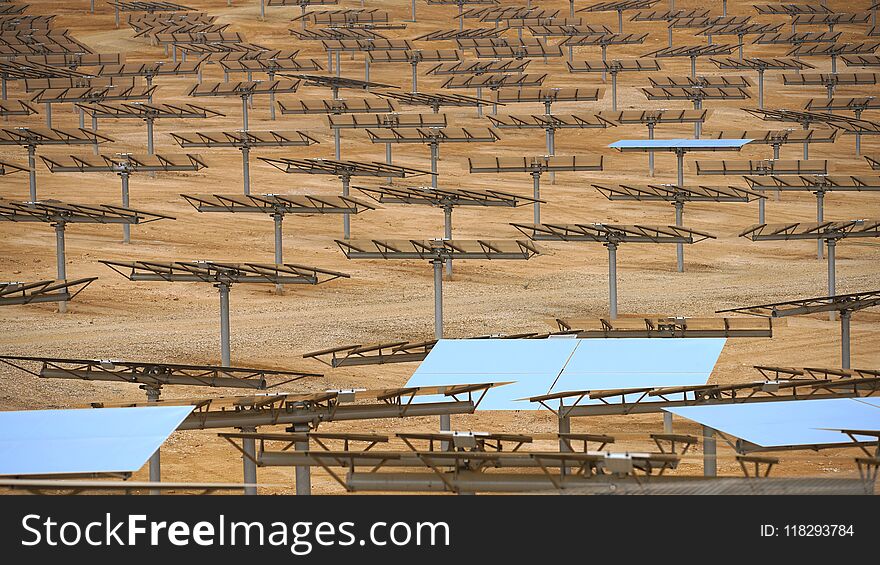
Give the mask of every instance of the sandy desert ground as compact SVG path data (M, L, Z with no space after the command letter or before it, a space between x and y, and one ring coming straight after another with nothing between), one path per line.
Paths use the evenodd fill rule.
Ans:
M179 193L241 193L241 158L237 150L202 150L208 169L194 174L133 175L130 206L177 218L132 228L132 244L123 246L117 226L72 225L67 234L68 277L100 276L62 315L51 305L4 307L0 313L0 351L6 354L78 358L107 358L219 364L217 291L206 284L133 283L107 269L98 260L207 260L273 262L272 220L263 216L197 213ZM431 269L421 261L348 261L332 240L341 236L341 218L316 216L289 217L285 224L285 261L347 272L351 279L290 289L282 296L273 295L271 285L236 285L231 294L232 356L234 364L322 371L326 377L297 384L296 391L401 386L416 367L412 363L333 370L301 354L336 345L400 339L429 339L433 334ZM673 246L622 245L618 253L619 307L624 314L711 316L715 310L826 294L826 264L816 258L815 242L754 243L736 235L757 220L757 203L747 204L689 204L684 225L718 237L686 248L686 273L676 273ZM543 254L526 262L456 262L454 279L444 284L445 326L447 337L553 330L553 319L607 317L607 254L599 244L543 243ZM643 126L621 126L604 130L560 131L556 138L557 155L605 155L603 173L559 173L556 184L543 183L544 221L672 224L673 208L667 204L610 202L590 186L595 181L644 183L648 180L646 155L619 154L605 146L619 139L645 137ZM729 339L711 381L726 383L756 379L752 365L839 367L839 326L824 316L809 316L779 324L772 339ZM0 366L0 409L79 407L94 401L142 400L142 392L134 385L43 380ZM532 182L527 174L468 175L466 156L531 156L545 153L542 131L504 131L496 144L444 146L441 151L440 187L495 188L529 196ZM55 24L99 52L125 52L129 61L161 61L163 50L135 37L130 27L114 28L112 7L99 1L97 15L87 15L87 0L31 2L30 14L56 14ZM212 431L176 433L163 448L164 480L241 481L241 457ZM187 0L185 4L216 16L257 44L302 50L301 56L327 60L317 44L292 40L287 31L299 8L271 8L261 22L257 0ZM48 225L0 223L0 279L33 280L55 277L54 232ZM352 217L352 237L423 239L442 236L443 212L428 207L390 205ZM221 111L227 116L205 121L160 121L156 128L156 152L182 153L169 132L240 129L239 98L187 99L190 77L158 78L157 102L193 102ZM110 174L52 174L38 164L38 197L93 204L119 202L119 179ZM301 129L322 141L313 147L253 152L257 156L333 157L332 135L323 117L281 116L270 122L266 98L255 99L250 129ZM845 241L838 246L838 293L874 290L880 273L880 241ZM519 238L509 222L531 222L531 208L454 211L454 238ZM338 194L341 186L335 177L286 175L252 157L252 188L255 193ZM523 411L453 417L453 428L534 433L555 431L556 419L548 412ZM820 453L782 453L777 475L853 476L852 449ZM573 431L598 431L627 438L627 446L648 447L647 433L663 429L659 416L574 420ZM853 367L880 368L880 312L864 311L852 317ZM871 193L833 193L826 199L826 218L843 220L880 217L880 201ZM706 102L714 113L703 130L779 128L779 123L762 123L739 109L756 102ZM872 174L865 160L854 155L852 136L842 136L836 144L811 147L811 158L829 159L834 173ZM808 99L824 97L824 88L784 86L778 73L767 73L765 107L802 108ZM801 192L767 200L767 222L815 220L815 198ZM691 108L690 102L647 102L638 87L647 86L646 73L621 75L618 109ZM145 152L145 130L139 122L101 120L100 129L117 140L103 152ZM431 30L455 28L454 8L418 3L418 22L388 37L412 37ZM561 58L531 62L528 71L551 74L544 86L597 86L600 75L569 75ZM651 31L645 45L610 47L608 57L635 57L666 45L664 26L625 21L625 32ZM435 417L411 420L324 425L322 431L436 430ZM341 156L348 159L384 161L384 145L371 145L363 132L344 132ZM371 68L371 79L409 89L409 66L378 64ZM426 146L395 147L395 163L421 168L430 166ZM27 199L27 174L0 177L0 197L19 200ZM259 481L279 485L265 492L291 493L292 469L260 469ZM694 159L719 157L687 155L686 183L746 185L740 178L697 178L692 167ZM610 95L597 103L557 103L553 113L610 111ZM472 109L446 109L451 126L488 126ZM409 18L409 0L369 0L366 7L388 9L397 21ZM658 153L656 182L675 182L675 157ZM163 398L232 394L236 391L168 387ZM322 471L312 472L315 493L343 492ZM363 57L343 57L343 76L363 78ZM54 110L55 127L75 127L78 119L69 106ZM769 158L770 146L756 145L724 158ZM691 137L692 125L658 127L657 137ZM662 74L687 75L689 61L665 59ZM877 87L840 87L837 96L877 95ZM330 97L323 89L305 88L279 99ZM730 1L728 13L754 15L753 2ZM586 14L585 22L616 26L616 14ZM38 155L89 154L90 148L39 149ZM781 47L747 46L747 55L784 55ZM502 108L502 113L542 113L539 103ZM5 126L43 125L43 115L11 119ZM740 474L728 448L719 473ZM880 154L880 139L864 137L862 153ZM27 162L23 150L1 148L3 159ZM865 9L870 2L828 2L841 10ZM678 473L700 473L699 457L686 460ZM438 90L440 78L421 75L421 90ZM675 45L705 42L679 29ZM207 66L204 81L223 80L218 65ZM839 26L847 39L864 33L865 26ZM782 158L800 158L800 145L783 147ZM598 58L599 49L577 49L575 58ZM698 434L697 426L676 421L676 431ZM699 74L720 74L705 60L698 62ZM540 4L567 12L569 3L556 0ZM810 58L822 72L831 69L829 59ZM677 9L704 6L692 0L678 0ZM361 3L343 0L341 6L356 7ZM422 48L453 47L431 42ZM15 85L10 98L24 93ZM720 1L709 5L720 15Z

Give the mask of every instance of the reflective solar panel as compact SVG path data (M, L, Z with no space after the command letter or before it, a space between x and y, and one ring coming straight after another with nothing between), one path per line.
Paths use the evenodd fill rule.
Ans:
M740 148L752 141L751 139L666 139L644 140L622 140L612 143L607 147L619 149L643 149L647 150L654 149L715 149Z
M844 444L853 442L847 435L831 430L840 429L878 429L880 425L880 406L863 401L870 400L875 402L879 399L825 399L811 400L670 408L666 411L764 448Z
M531 340L527 339L457 339L439 341L407 382L406 386L428 386L493 382L515 382L489 391L478 408L485 410L508 410L535 409L527 403L515 401L517 399L546 393L561 371L580 340L570 339Z
M580 343L558 379L551 388L551 392L586 390L598 390L699 385L707 382L726 341L722 338L692 339L679 339L661 342L656 340L632 338L578 340Z
M518 400L551 392L579 390L596 390L705 384L708 379L726 340L722 338L661 340L627 338L601 339L556 338L542 340L520 339L493 339L441 340L431 351L405 386L430 386L492 382L512 382L488 391L478 410L537 410L539 405Z
M0 475L31 475L133 472L138 470L188 415L192 410L191 406L19 411L0 412Z

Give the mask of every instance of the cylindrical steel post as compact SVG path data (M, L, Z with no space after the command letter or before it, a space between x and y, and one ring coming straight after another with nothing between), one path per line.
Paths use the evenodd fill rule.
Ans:
M612 110L617 112L617 74L616 70L611 72L612 86Z
M65 222L59 222L54 224L56 235L56 264L57 280L66 280L65 240Z
M821 224L824 220L824 191L816 191L817 207L817 222ZM823 242L820 238L817 243L817 256L819 260L823 259Z
M649 150L648 154L649 168L649 173L652 178L655 174L654 159L654 152ZM648 131L648 139L653 141L654 137L654 133L655 123L647 123Z
M691 59L691 76L692 78L696 78L696 58L697 57L693 56L689 59Z
M765 224L765 204L766 198L760 198L758 206L758 224Z
M346 212L343 216L343 225L344 239L350 239L350 235L351 231L350 226L350 215ZM342 184L342 195L347 197L349 195L350 177L346 175L341 176Z
M664 433L673 433L673 414L670 412L663 412L663 423Z
M248 438L242 438L243 481L245 485L251 485L244 488L244 494L252 496L257 494L257 489L256 484L257 480L256 451L256 440L252 437ZM256 427L252 426L245 426L240 428L240 431L244 433L252 433L256 432Z
M275 247L274 252L276 265L283 265L283 238L282 225L284 217L283 213L276 213L272 215L274 222L274 235ZM283 294L283 284L276 284L275 287L276 294L280 295Z
M301 495L306 496L311 494L310 466L304 465L295 467L295 479L296 495ZM309 452L309 440L304 441L299 441L295 442L294 447L297 452ZM310 431L309 425L305 424L297 424L292 426L293 431L299 433L305 433Z
M29 177L29 201L33 202L37 201L36 180L36 174L35 153L36 149L35 145L28 145L28 155Z
M334 134L334 153L336 161L341 159L341 133L339 128L333 128Z
M827 245L828 247L827 254L828 286L828 296L835 296L836 292L836 239L827 239ZM829 314L829 319L833 321L836 319L836 312L832 311Z
M671 22L668 27L668 34L667 32L668 38L668 47L672 47L673 45L673 28L671 24Z
M154 154L154 127L153 119L146 119L147 133L147 148L149 156Z
M841 331L841 365L843 369L848 369L851 367L850 350L850 324L851 312L847 310L842 310L840 313Z
M243 191L245 195L249 195L250 193L249 159L249 146L241 146L242 157L243 177Z
M129 207L129 172L124 171L120 173L121 180L122 200L122 205L125 209ZM123 224L123 244L130 244L130 233L131 225L126 223L127 224Z
M476 91L476 98L480 100L482 100L482 88L477 86ZM483 115L482 104L477 104L477 116L480 117Z
M157 449L150 457L148 466L149 480L152 483L157 483L161 482L161 450ZM147 387L146 390L148 402L158 402L160 394L160 389L155 387ZM150 495L159 495L160 491L157 489L151 489L149 492Z
M575 1L573 0L569 0L570 8L570 17L573 18L575 17Z
M368 83L370 80L370 64L369 53L365 53L364 77L364 81ZM369 87L365 85L365 90L369 92Z
M230 339L229 299L230 286L226 283L219 283L217 286L219 290L220 300L220 329L221 351L222 366L231 366Z
M764 68L759 68L758 73L758 92L759 98L758 103L759 109L763 109L764 80Z
M463 31L463 5L464 4L460 3L458 5L458 9L459 31Z
M684 151L676 151L677 165L677 184L680 188L684 186L684 169L683 165Z
M270 92L269 96L270 116L270 120L275 121L276 119L275 92ZM269 80L273 80L274 76L274 73L269 73Z
M713 429L706 426L702 426L703 442L704 476L709 477L717 477L717 447Z
M622 34L623 32L623 13L622 9L617 11L618 17L618 23L619 31L618 33Z
M264 19L265 17L265 0L260 0L260 19Z
M675 225L682 228L684 202L678 201L674 203L675 211ZM683 243L676 243L677 265L677 272L684 272L684 268Z
M341 76L341 51L337 50L335 52L336 76L339 77ZM334 90L337 94L334 95L334 99L338 99L338 91Z
M79 124L79 128L81 129L85 129L85 114L83 110L81 108L75 107L76 110L78 115Z
M47 127L51 129L52 127L52 106L50 102L46 102L45 107L46 105L46 121Z
M531 173L533 180L533 195L536 201L533 207L534 217L534 224L540 224L540 202L537 201L540 197L540 179L541 173L537 171Z
M434 322L435 338L440 340L443 336L443 312L442 289L442 265L443 261L439 260L432 261L434 274Z
M607 45L602 43L601 48L601 58L603 65L602 79L604 83L607 78L607 71L605 70L606 66L607 56Z
M695 139L700 139L701 131L702 121L697 120L694 124ZM698 99L693 101L695 111L702 109L702 101Z
M248 131L249 127L248 118L248 97L243 95L242 100L242 107L243 131Z
M447 432L451 431L451 418L449 414L441 414L439 417L439 429L442 433L443 431Z
M417 71L418 63L416 62L411 63L412 71L412 93L418 93L418 75Z
M452 206L444 206L444 237L447 241L452 239ZM452 260L448 260L446 263L446 270L447 278L451 278L453 273Z
M437 169L438 153L438 142L431 142L429 144L431 156L431 184L432 188L438 188L438 173Z
M613 242L609 242L605 244L608 249L609 263L609 299L610 319L617 319L617 275L616 254L617 244Z
M557 414L558 430L558 434L567 434L571 432L571 420L569 416L565 416L560 413ZM571 452L571 450L568 442L560 438L559 441L559 452Z
M416 0L412 0L411 5L411 22L416 22Z

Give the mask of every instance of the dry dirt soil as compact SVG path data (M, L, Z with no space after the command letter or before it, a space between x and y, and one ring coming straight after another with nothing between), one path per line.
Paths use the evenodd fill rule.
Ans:
M204 283L132 283L100 264L98 260L205 260L273 262L272 220L248 215L199 214L180 197L180 193L241 193L240 152L220 149L200 151L210 167L197 174L134 175L131 182L131 206L177 218L133 228L132 244L123 246L118 226L70 225L67 236L68 277L100 276L62 315L51 305L4 307L0 313L0 350L6 354L77 358L107 358L207 364L219 363L217 290ZM415 368L414 363L333 370L301 354L336 345L403 339L429 339L433 334L431 268L422 261L349 261L332 241L342 235L341 217L293 216L285 222L285 261L349 272L351 279L289 289L279 297L269 285L237 285L231 292L232 357L234 364L324 371L325 377L296 385L295 391L402 386ZM718 237L686 248L686 273L676 273L673 246L623 245L618 253L619 309L625 314L710 316L718 309L826 294L826 264L816 258L816 242L753 243L737 235L757 220L757 204L695 204L686 207L684 225ZM554 319L607 317L607 254L599 244L546 243L543 254L528 261L459 261L444 291L447 337L552 330ZM648 183L646 155L617 153L605 146L619 139L645 137L642 125L558 132L555 151L560 155L604 154L605 170L600 173L559 173L555 185L544 182L543 221L670 224L674 218L669 204L610 202L590 186L594 181ZM711 380L725 384L759 378L752 365L839 367L839 326L824 316L793 318L778 326L772 339L729 339ZM284 174L257 160L258 156L333 157L332 136L324 117L281 116L270 122L266 98L257 98L250 114L250 129L301 129L321 140L315 147L254 151L251 170L253 192L338 195L341 183L334 177ZM0 370L0 408L10 410L83 406L93 401L138 401L144 394L134 385L42 380L3 366ZM440 186L532 193L528 174L468 175L466 156L531 156L545 153L543 131L502 131L499 143L441 147ZM124 52L129 61L157 61L166 55L126 27L114 28L112 7L99 1L97 15L87 14L87 0L31 2L30 14L56 14L55 27L68 29L97 53ZM175 433L163 448L163 480L241 481L241 457L213 431ZM287 33L299 8L270 8L262 21L257 0L187 0L186 4L214 15L253 42L276 48L294 48L327 63L319 44L296 41ZM1 223L0 228L0 278L18 281L55 277L54 232L47 224ZM169 133L241 128L239 98L188 99L191 77L158 78L157 102L194 102L224 112L223 119L159 121L156 128L156 152L181 153ZM390 205L352 217L352 237L423 239L442 236L443 211L427 207ZM38 164L38 197L90 204L119 203L119 179L110 174L52 174ZM876 289L880 265L878 241L842 241L837 256L838 292ZM509 222L531 222L532 210L520 209L455 210L454 238L518 238ZM453 416L453 428L534 433L555 431L555 418L545 410ZM818 453L782 453L778 475L853 476L853 449ZM660 415L574 420L573 430L616 434L627 448L650 448L646 434L662 430ZM880 368L880 312L856 313L852 322L853 367ZM740 110L757 102L707 102L713 113L703 130L777 128L782 124L761 122ZM847 134L832 145L812 146L810 157L828 159L833 173L872 174ZM872 193L830 194L825 218L839 220L880 217L878 198ZM802 108L809 98L825 96L822 87L784 86L779 73L767 73L765 107ZM767 222L815 221L815 197L808 192L767 201ZM99 128L117 140L103 151L145 153L146 137L142 122L102 120ZM387 36L404 38L456 26L453 7L418 3L418 22ZM621 75L618 109L691 108L690 102L647 102L639 87L648 86L644 72ZM545 86L597 86L600 75L569 75L562 58L532 61L528 72L549 73ZM635 57L666 45L665 26L625 21L626 32L651 32L644 45L609 47L609 57ZM324 425L322 431L436 430L436 418ZM364 132L343 134L342 158L384 161L384 145L372 145ZM370 78L409 89L409 66L376 63ZM261 469L259 481L274 485L263 492L291 493L293 469ZM430 166L427 146L395 146L395 163L422 168ZM0 197L19 200L28 198L27 175L0 177ZM692 162L706 156L686 156L686 183L746 185L739 177L696 178ZM597 103L555 103L553 113L610 111L610 95ZM488 126L471 108L446 110L452 126ZM675 157L658 153L655 182L675 182ZM388 9L395 20L409 19L409 0L373 1L367 7ZM164 398L235 394L235 390L165 389ZM69 106L54 109L54 127L77 127L77 117ZM363 78L363 57L343 56L343 76ZM344 492L324 472L313 472L316 493ZM689 60L662 59L662 74L687 75ZM658 127L658 137L692 137L692 125ZM769 158L770 146L754 144L732 158ZM746 55L785 56L782 46L747 46ZM730 450L722 447L721 474L740 474ZM330 97L325 89L305 88L279 99ZM586 14L585 22L616 26L616 13ZM876 87L840 87L838 96L877 95ZM523 103L500 112L542 114L541 104ZM846 40L862 40L866 26L839 26ZM11 119L5 126L43 125L43 115ZM750 2L729 2L730 14L756 14ZM677 471L683 474L700 473L699 451ZM89 154L90 148L39 149L38 154ZM677 30L675 45L704 43L686 30ZM880 154L877 137L865 136L862 153ZM2 158L26 162L25 152L4 146ZM441 79L422 75L421 89L438 90ZM207 66L204 81L223 80L218 65ZM598 58L598 48L578 48L575 58ZM676 432L699 434L696 425L676 421ZM786 146L782 158L800 158L801 146ZM700 60L697 73L719 74L707 60ZM811 58L820 71L830 71L829 59ZM567 12L569 3L556 0L544 5ZM703 3L679 0L675 7L696 8ZM423 43L421 48L453 48L453 44ZM18 85L10 88L10 98L25 95Z

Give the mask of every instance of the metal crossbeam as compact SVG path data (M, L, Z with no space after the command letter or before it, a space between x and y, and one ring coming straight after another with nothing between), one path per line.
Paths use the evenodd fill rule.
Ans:
M98 277L90 277L71 280L50 280L31 282L0 282L0 306L9 305L17 305L54 302L69 302Z

